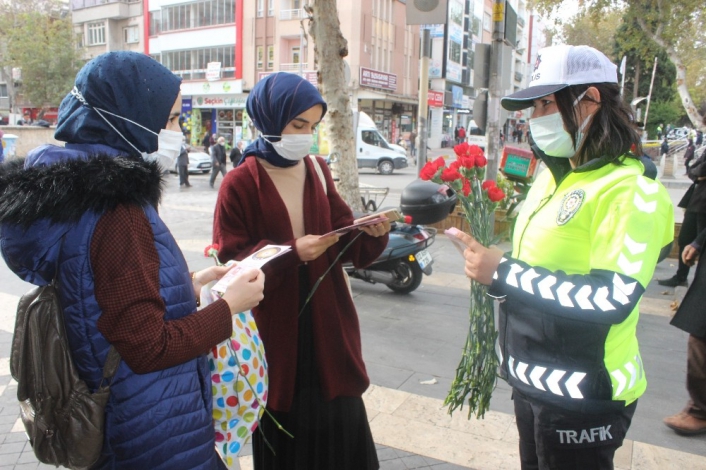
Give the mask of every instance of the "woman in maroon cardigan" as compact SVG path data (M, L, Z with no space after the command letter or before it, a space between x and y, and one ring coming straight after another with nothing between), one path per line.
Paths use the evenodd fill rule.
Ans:
M268 409L294 438L287 437L266 416L260 425L265 437L258 432L253 435L254 469L343 470L363 470L380 468L361 396L370 384L362 357L358 318L340 262L324 277L312 298L305 302L312 287L347 245L341 260L362 267L374 261L386 246L390 224L385 222L339 236L319 237L333 230L350 225L354 219L350 209L337 193L329 171L322 159L305 158L312 144L313 132L326 112L326 105L316 88L298 75L277 72L260 81L250 93L246 106L253 123L263 134L247 148L238 167L226 175L219 192L214 221L214 242L220 245L223 259L241 259L268 244L289 245L293 250L267 264L263 269L266 274L265 299L253 310L265 347L269 368ZM274 453L268 448L265 439L273 446Z

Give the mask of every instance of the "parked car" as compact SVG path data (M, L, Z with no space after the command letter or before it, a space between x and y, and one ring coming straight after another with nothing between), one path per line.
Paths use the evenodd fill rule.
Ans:
M189 173L210 173L212 165L210 155L192 146L187 146L187 149L189 157L189 164L188 169ZM178 170L176 162L174 166L170 171L173 173L178 173Z
M670 140L684 140L688 137L689 129L685 127L680 127L682 128L677 128L671 129L667 135L667 139Z

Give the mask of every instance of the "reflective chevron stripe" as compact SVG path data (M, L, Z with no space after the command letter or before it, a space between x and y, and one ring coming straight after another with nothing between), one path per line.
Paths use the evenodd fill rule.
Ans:
M587 374L583 372L577 372L567 373L567 371L556 369L548 369L547 367L536 365L532 365L522 361L516 361L514 357L508 355L508 367L510 375L520 381L541 391L549 391L555 395L564 396L564 389L571 398L578 399L584 398L578 387ZM549 372L547 378L543 378Z
M617 386L614 391L614 398L619 397L623 392L631 390L639 380L642 380L644 373L643 365L640 357L637 355L630 361L629 361L620 368L617 369L610 372L610 375L617 381Z
M507 286L518 288L531 295L539 295L542 299L555 300L564 308L578 308L584 311L595 310L603 312L609 312L617 310L614 302L624 306L631 303L630 296L634 295L638 282L626 282L616 273L612 280L612 288L604 286L596 288L589 285L583 285L576 289L577 285L568 281L558 281L557 277L551 274L542 274L532 267L525 267L518 263L511 263L505 279ZM639 261L632 265L622 253L619 264L623 264L623 271L638 272L643 262Z

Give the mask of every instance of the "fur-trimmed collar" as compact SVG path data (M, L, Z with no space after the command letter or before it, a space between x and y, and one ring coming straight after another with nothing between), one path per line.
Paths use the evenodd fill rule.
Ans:
M87 211L105 212L122 204L151 205L156 207L160 200L163 184L159 165L155 162L148 162L132 158L100 155L84 159L73 159L61 161L51 165L24 168L24 160L12 160L0 165L0 223L16 224L27 228L39 219L48 219L55 223L76 222Z

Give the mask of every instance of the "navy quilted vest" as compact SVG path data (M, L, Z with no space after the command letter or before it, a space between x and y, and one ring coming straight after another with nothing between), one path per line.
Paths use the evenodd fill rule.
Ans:
M218 469L215 451L210 373L207 358L203 356L175 367L146 374L135 374L125 363L121 363L112 385L106 418L106 432L102 458L96 468L113 469L149 470L164 469ZM98 386L109 345L96 326L101 313L94 294L94 283L90 261L90 243L100 214L88 212L67 234L63 244L59 274L59 282L68 334L74 360L82 377L93 390ZM167 304L165 319L176 319L196 311L196 306L187 265L172 235L152 207L146 207L145 212L151 224L160 261L160 291Z

